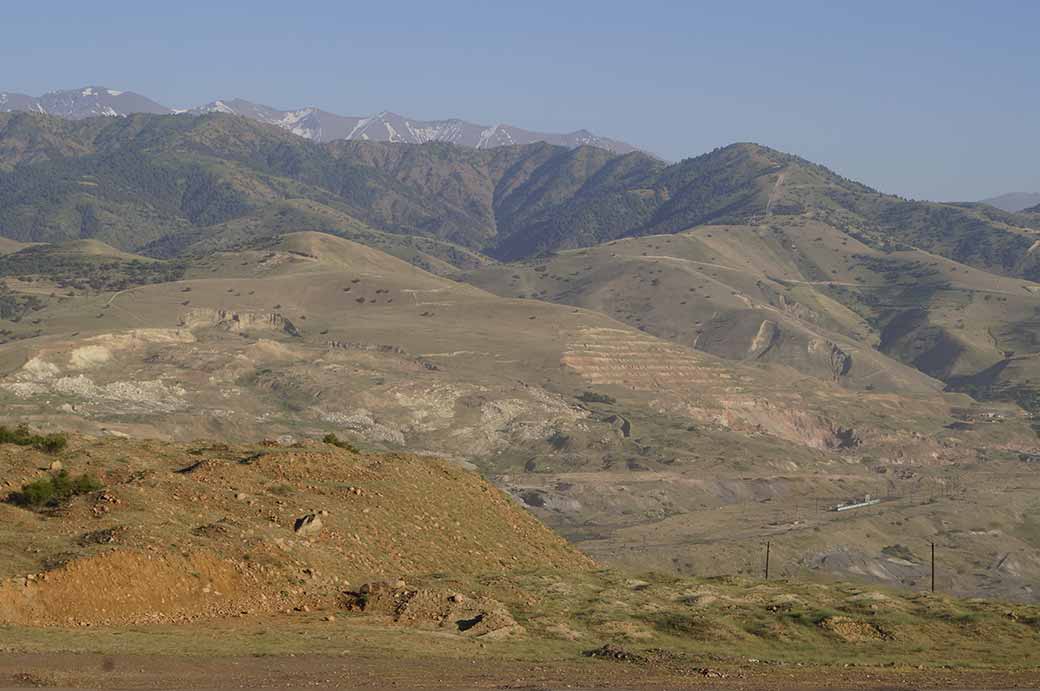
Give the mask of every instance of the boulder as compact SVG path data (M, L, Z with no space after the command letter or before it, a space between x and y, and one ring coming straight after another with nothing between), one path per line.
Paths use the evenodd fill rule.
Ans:
M359 592L362 594L368 594L387 591L403 590L407 587L405 581L401 579L387 579L384 580L368 582L361 585Z
M309 514L296 519L294 525L293 529L295 533L301 536L314 536L320 534L323 528L323 524L320 517L315 514Z

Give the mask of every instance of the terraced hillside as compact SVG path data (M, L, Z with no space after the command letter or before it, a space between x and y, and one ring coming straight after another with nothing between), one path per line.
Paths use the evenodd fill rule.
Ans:
M675 235L632 238L509 265L506 270L491 266L466 273L466 280L500 295L548 300L603 312L654 335L729 359L782 363L853 389L910 391L929 384L910 367L954 390L967 392L981 399L1013 401L1034 412L1040 361L1035 323L1040 310L1040 283L998 275L917 249L879 249L853 234L807 216L766 216L749 225L703 226Z

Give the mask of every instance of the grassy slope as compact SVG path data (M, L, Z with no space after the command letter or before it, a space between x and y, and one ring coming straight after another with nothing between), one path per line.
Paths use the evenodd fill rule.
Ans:
M266 234L280 222L263 210L299 198L327 209L312 209L347 232L366 226L395 233L422 236L512 259L629 236L678 232L703 224L743 223L763 215L809 214L878 247L912 245L985 270L1028 277L1037 270L1036 257L1028 253L1040 225L1031 214L1009 214L985 205L914 203L877 192L802 159L753 144L736 144L669 166L640 153L618 156L589 147L568 149L541 144L476 151L438 143L419 146L350 142L317 145L277 129L235 117L136 116L117 120L58 123L46 117L18 114L0 119L0 166L29 163L0 176L1 223L6 236L29 241L94 236L128 250L150 245L166 255L214 235ZM221 225L250 217L254 223L228 228Z
M77 498L60 511L40 515L2 503L0 614L7 655L21 651L207 656L310 654L334 657L364 651L365 664L389 665L409 679L401 658L423 660L427 669L445 666L445 680L455 659L474 656L506 666L540 663L563 680L602 674L650 674L661 683L700 678L705 666L735 679L763 683L782 671L812 686L834 683L829 668L887 669L893 683L913 683L919 669L951 668L969 676L987 671L1012 675L1036 672L1040 611L1035 607L908 593L845 584L815 585L788 578L765 583L747 578L701 579L600 570L475 475L443 462L398 455L361 455L318 443L286 448L76 438L58 458L73 472L91 472L103 480L105 491ZM437 636L371 615L341 613L339 593L368 579L403 576L414 588L498 599L527 631L519 639L475 641L445 632ZM54 457L18 447L0 446L8 487L37 478ZM292 535L293 518L316 509L328 510L321 535L305 539ZM637 657L627 663L583 661L580 653L610 642ZM109 575L106 588L97 589L99 567L135 563L133 574ZM41 573L28 586L7 579ZM330 613L341 615L334 624L318 620ZM78 627L92 624L89 637ZM60 673L51 682L74 678Z
M718 536L766 535L773 506L789 511L813 496L828 505L884 487L899 495L943 483L962 465L996 460L1026 467L1017 457L1035 447L1035 438L1013 408L978 407L965 397L943 395L926 385L913 395L848 390L781 366L735 363L670 344L591 311L539 301L507 299L420 270L377 250L327 235L301 232L244 252L219 253L188 264L182 281L54 301L34 316L46 336L0 347L4 417L99 433L104 429L143 437L249 439L280 434L318 436L331 429L368 447L424 450L474 463L554 525L601 554L626 559L652 529L664 536L646 557L663 566L698 573L708 561L689 562L689 541L701 539L706 515L719 515ZM839 541L855 550L857 559L836 570L848 574L880 559L883 545L826 522L802 525L799 551L808 559ZM1040 567L1027 559L1017 575L998 573L995 580L969 569L955 585L960 592L990 592L1022 597L1019 585ZM981 557L983 546L967 535L973 524L950 542L962 564ZM711 562L731 573L746 566L747 552L723 550ZM1010 536L1027 519L1028 508L992 519ZM921 521L906 528L906 536L925 540L935 525ZM919 501L893 508L893 521L917 510ZM1010 537L1000 543L1031 555L1035 549ZM1028 496L1032 483L1025 479L1015 496ZM582 400L588 390L607 398Z
M861 241L858 235L808 217L770 216L748 225L702 227L676 235L628 239L511 265L502 270L494 266L467 273L467 280L502 295L534 297L599 310L651 333L729 358L784 362L816 376L831 377L833 362L810 353L809 342L818 337L833 342L852 357L850 369L839 378L848 385L906 389L915 385L904 369L875 350L956 388L987 397L1026 402L1040 365L1038 346L1030 328L1040 307L1040 283L997 275L921 250L884 251ZM779 327L771 346L761 330L766 319Z
M0 254L7 254L19 251L27 245L7 238L0 238Z
M503 269L489 267L468 273L467 280L502 295L538 298L598 310L655 335L730 359L784 363L826 380L836 379L846 386L910 392L934 389L938 384L872 350L869 326L861 316L808 286L784 281L802 275L782 242L756 242L758 236L743 237L742 230L710 227L705 232L626 239L587 249L563 252L544 259L509 265ZM851 357L851 364L841 369L833 358L832 345ZM817 225L803 230L804 235L828 232ZM775 324L776 334L765 329Z
M713 670L713 686L828 688L884 683L887 687L997 687L1036 683L1037 609L935 596L912 596L845 585L808 587L784 581L767 584L746 579L705 581L651 576L642 580L610 571L577 575L549 572L507 575L473 581L449 576L422 580L422 584L498 596L509 605L529 633L521 639L483 641L392 626L368 617L339 614L334 624L319 620L330 610L273 618L249 618L196 625L137 627L132 630L94 627L90 631L8 628L6 641L11 651L69 651L115 655L183 655L188 665L199 665L204 658L221 662L208 674L209 681L243 674L226 669L229 656L259 656L246 668L262 665L264 657L279 656L281 665L292 666L291 656L306 656L310 665L319 660L326 680L348 673L339 666L343 657L385 683L388 678L410 686L432 684L431 670L445 687L526 680L552 686L611 682L635 686L704 686L704 669ZM636 658L626 662L591 660L581 654L609 642ZM69 679L52 668L42 678ZM362 676L351 685L365 685Z
M294 199L268 205L245 217L238 218L193 234L176 237L176 245L156 244L145 250L171 256L183 254L199 257L213 252L248 248L286 233L312 230L329 233L379 249L428 271L442 275L452 273L461 268L472 268L485 265L493 261L480 254L454 244L434 239L388 233L376 230L333 208L306 199Z

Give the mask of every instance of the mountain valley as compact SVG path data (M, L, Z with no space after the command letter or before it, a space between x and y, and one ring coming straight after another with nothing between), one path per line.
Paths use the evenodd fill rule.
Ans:
M334 433L369 452L417 453L475 469L599 561L701 577L759 573L762 543L774 545L778 573L797 580L861 579L920 590L928 574L923 550L936 540L944 552L944 590L1035 602L1040 563L1036 501L1038 342L1040 216L973 204L913 202L877 192L801 159L754 144L736 144L671 165L644 154L536 143L489 148L365 141L315 142L256 120L222 113L64 119L29 113L0 114L0 398L5 422L98 437L303 443ZM853 513L834 512L834 506L867 495L883 500Z

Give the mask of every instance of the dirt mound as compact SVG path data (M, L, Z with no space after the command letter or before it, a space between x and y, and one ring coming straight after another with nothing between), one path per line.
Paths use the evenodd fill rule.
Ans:
M832 616L823 619L820 623L821 628L848 642L860 642L886 640L890 638L888 634L875 624L860 621L844 616Z
M583 656L588 657L628 662L642 663L646 661L644 657L612 644L605 644L599 648L588 650L583 652Z
M275 596L268 597L258 576L247 565L228 562L204 551L186 555L156 554L117 550L103 554L72 561L57 570L21 579L12 579L0 586L0 622L37 625L128 624L184 620L207 616L236 614L244 608L268 609L275 604Z
M502 603L492 598L470 596L437 589L411 589L402 584L373 588L367 583L362 592L348 593L344 604L347 609L372 615L388 617L395 623L413 628L428 628L449 630L466 636L496 639L522 635L526 632Z
M334 607L348 585L388 572L414 577L432 573L475 574L505 573L520 568L583 571L594 564L479 476L441 460L402 455L362 454L312 441L292 447L189 446L147 441L73 439L59 460L70 473L93 475L103 488L36 510L0 502L0 622L48 625L146 623L309 607ZM417 600L398 614L404 624L432 619L437 625L472 619L470 635L481 635L516 625L505 609L489 601L422 592L408 596ZM44 476L54 458L27 448L0 445L0 464L8 493Z

